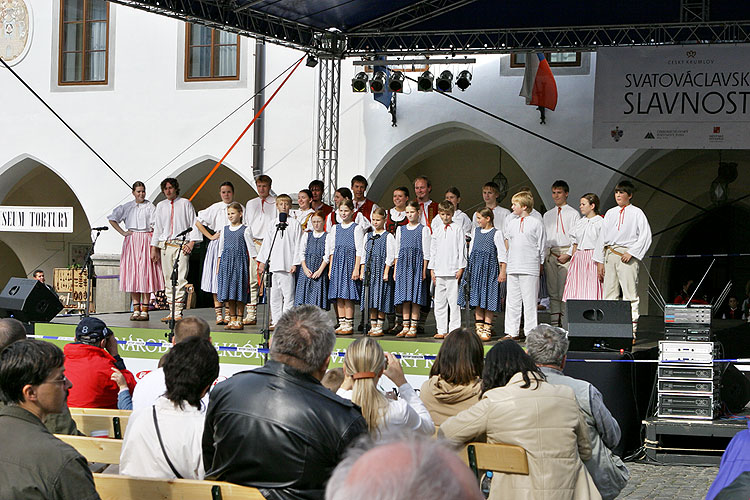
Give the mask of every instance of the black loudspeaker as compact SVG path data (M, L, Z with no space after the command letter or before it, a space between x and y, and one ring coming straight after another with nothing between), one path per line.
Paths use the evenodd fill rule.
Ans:
M573 351L612 350L631 350L633 337L632 328L631 307L629 301L595 300L567 300L566 304L570 345L569 350Z
M726 409L733 414L740 413L750 401L750 382L744 374L733 364L727 363L722 371L721 378L720 398L722 403L726 404Z
M57 295L45 285L34 279L11 278L0 294L0 316L11 316L23 322L48 322L64 308Z

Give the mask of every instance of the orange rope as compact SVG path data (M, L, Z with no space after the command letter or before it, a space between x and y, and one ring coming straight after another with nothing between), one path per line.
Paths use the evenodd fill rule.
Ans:
M205 185L237 144L258 118L291 76L296 70L304 59L306 56L302 56L291 71L267 101L263 105L248 125L234 142L221 159L216 164L213 168L190 197L189 200L192 201L197 194Z

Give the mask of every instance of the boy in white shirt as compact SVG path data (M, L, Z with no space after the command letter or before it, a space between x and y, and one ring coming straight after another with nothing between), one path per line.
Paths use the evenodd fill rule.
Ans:
M259 272L263 273L270 253L269 271L273 273L272 278L272 290L270 295L271 323L273 327L284 312L293 307L294 303L294 274L298 263L298 249L302 235L301 225L293 218L287 218L287 228L276 235L277 224L270 225L265 236L257 257ZM279 213L289 214L292 204L291 197L283 193L276 198L276 208Z
M464 232L465 236L470 237L474 229L474 225L468 215L458 208L462 197L457 187L450 187L445 194L445 200L449 202L454 206L455 210L452 216L452 221L460 226ZM441 223L441 218L438 214L431 222L431 228L439 227Z
M434 309L437 326L437 333L434 338L441 339L461 325L460 309L458 305L458 284L466 266L465 239L464 228L452 219L455 209L453 204L446 200L438 204L438 214L442 223L438 225L433 224L430 251L431 258L428 265L432 281L435 286L434 299Z
M509 210L499 205L497 200L500 194L500 188L494 181L490 181L485 183L482 190L482 195L486 208L492 210L493 214L493 223L495 228L504 231L505 226L505 222L511 214ZM473 218L473 224L475 228L480 226L476 212Z
M603 225L594 252L593 259L597 264L599 278L603 283L603 294L605 300L620 300L630 301L633 326L634 343L639 316L638 277L640 263L652 243L652 234L647 218L642 210L630 204L635 188L631 182L625 180L619 182L615 188L615 200L617 205L606 212Z
M540 276L545 258L546 238L543 225L536 217L530 216L534 201L530 192L522 191L512 196L512 212L514 216L507 219L504 233L507 250L506 260L507 264L506 270L500 272L501 278L507 275L507 291L505 321L505 335L501 340L512 339L517 341L522 339L519 333L522 305L524 317L524 332L526 333L537 326L537 297Z

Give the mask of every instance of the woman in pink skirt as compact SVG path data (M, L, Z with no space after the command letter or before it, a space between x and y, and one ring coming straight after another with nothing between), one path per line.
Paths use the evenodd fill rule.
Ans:
M569 252L573 256L568 272L562 300L574 299L583 300L602 300L602 285L598 278L596 262L593 261L593 251L603 224L603 219L599 214L599 208L600 200L596 194L587 193L580 200L580 210L583 217L579 219L571 236L573 244Z
M144 182L136 181L133 185L134 200L119 206L115 209L108 219L113 228L125 237L123 245L120 266L120 289L125 292L130 292L133 305L133 313L129 319L133 321L145 321L149 319L148 315L150 294L160 290L164 289L164 280L159 262L153 263L150 258L151 239L153 228L155 208L151 202L145 199L146 194ZM124 222L126 229L122 229L119 222Z

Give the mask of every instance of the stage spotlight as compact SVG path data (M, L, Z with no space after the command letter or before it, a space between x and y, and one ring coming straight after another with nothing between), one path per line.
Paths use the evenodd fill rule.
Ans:
M317 66L318 62L318 59L312 54L308 54L306 62L306 66L309 67L313 67Z
M368 75L364 72L358 72L352 80L352 84L351 82L353 92L361 93L367 91L368 83Z
M452 89L453 75L450 71L446 70L441 72L439 76L435 82L435 87L439 90L443 92L451 92Z
M419 76L417 81L418 83L418 90L424 92L429 92L433 90L433 84L434 76L430 71L426 71Z
M372 93L383 93L385 89L386 81L386 74L382 71L376 71L370 83L370 89Z
M404 76L403 72L399 71L393 71L391 75L389 82L389 89L393 92L399 93L403 92L403 86Z
M456 82L456 86L462 91L464 91L471 85L472 75L468 70L464 70L459 73Z

